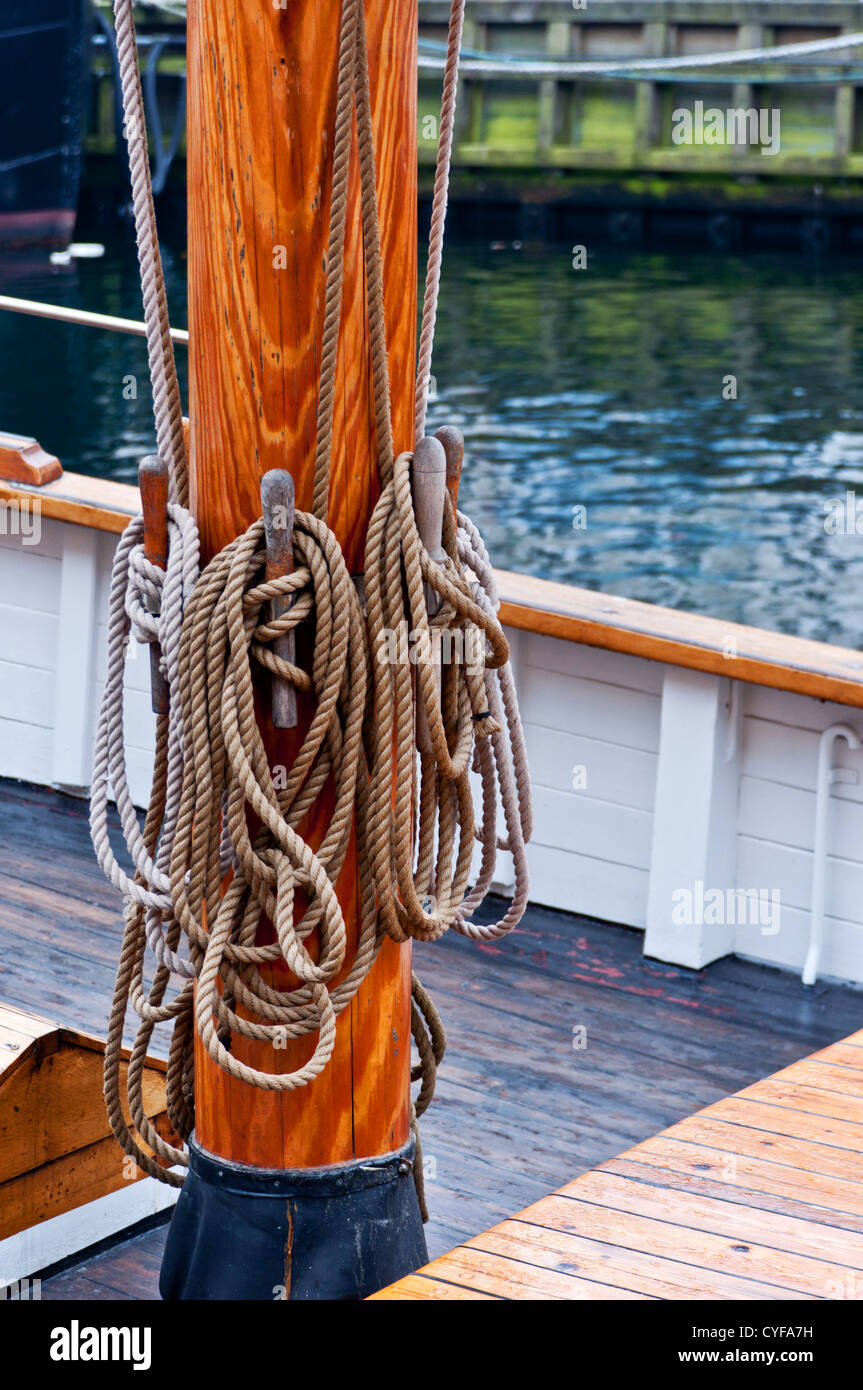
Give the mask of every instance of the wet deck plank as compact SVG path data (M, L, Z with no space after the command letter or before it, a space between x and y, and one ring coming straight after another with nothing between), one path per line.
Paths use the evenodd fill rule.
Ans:
M466 1242L413 1275L373 1296L377 1300L421 1298L424 1278L437 1287L443 1280L461 1290L464 1297L546 1300L627 1298L780 1300L863 1299L863 1083L863 1030L711 1107L578 1178L494 1228ZM796 1150L776 1155L776 1133L796 1142ZM705 1143L703 1119L712 1123L711 1143ZM762 1157L751 1159L752 1140Z
M427 1230L430 1256L437 1257L565 1183L691 1114L863 1026L863 994L827 983L805 991L793 975L729 958L698 973L644 959L640 932L533 907L517 932L507 940L478 947L459 938L416 947L416 968L442 1013L450 1041L435 1100L421 1125L432 1219ZM121 929L118 897L97 868L89 841L86 803L45 789L0 780L0 999L104 1037ZM95 1297L155 1298L162 1229L135 1239L125 1265L111 1264L111 1282L100 1284L102 1255L75 1273ZM755 1182L762 1155L757 1128L738 1130L747 1145L738 1161L751 1167ZM70 1274L45 1284L45 1297L68 1297ZM708 1116L698 1121L700 1146L709 1148L717 1124ZM825 1181L848 1182L847 1166L840 1155ZM774 1151L796 1153L797 1140L776 1133ZM797 1199L792 1166L786 1168L784 1197ZM573 1047L580 1027L586 1028L586 1049ZM151 1252L136 1273L136 1252Z

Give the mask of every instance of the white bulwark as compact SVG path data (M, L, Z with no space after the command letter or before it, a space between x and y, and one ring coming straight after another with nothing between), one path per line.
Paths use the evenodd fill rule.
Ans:
M647 955L695 969L729 952L802 972L810 940L819 743L822 732L839 722L863 736L863 710L850 695L843 703L800 692L792 664L788 688L780 688L778 648L796 641L762 633L773 673L765 684L729 677L714 658L699 664L697 638L669 638L687 652L678 664L609 647L608 633L593 639L596 614L583 624L587 637L558 636L553 605L543 602L533 624L523 591L540 592L539 583L501 573L499 579L510 636L533 783L536 828L529 851L532 902L642 930ZM38 544L0 529L0 776L49 785L83 796L88 791L95 724L104 679L108 588L117 530L98 529L91 479L81 505L64 508L76 480L65 474L61 500L43 511ZM863 983L863 753L839 738L832 745L827 814L823 945L819 976ZM155 721L150 709L148 656L140 648L126 666L126 734L132 794L141 806L148 800ZM605 613L612 646L648 650L650 634L614 634L614 615L626 601L610 599ZM604 597L548 584L545 591L597 601ZM685 616L689 631L718 626L714 620ZM818 672L807 671L808 688L817 688ZM726 668L752 672L758 661ZM128 487L128 508L136 507L136 490ZM111 484L111 506L122 490Z

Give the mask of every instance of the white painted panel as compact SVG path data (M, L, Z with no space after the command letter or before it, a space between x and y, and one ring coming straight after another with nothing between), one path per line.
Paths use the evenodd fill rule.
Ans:
M526 643L525 664L547 670L657 695L661 693L664 667L658 663L626 654L588 646L538 634L525 633Z
M39 611L55 615L59 613L60 591L60 561L55 557L44 554L38 548L18 546L15 550L7 547L0 548L0 595L5 603L14 603L25 611Z
M0 659L0 720L16 720L23 724L51 729L53 723L53 713L55 678L50 671L14 664Z
M111 582L111 562L113 558L113 548L106 568L101 562L97 570L96 591L98 609L106 622L109 609L109 602ZM104 557L100 556L100 561Z
M646 871L535 844L528 846L530 877L530 898L535 903L640 928L645 927L648 883L648 875Z
M814 836L815 793L750 777L741 780L738 826L738 834L807 851L812 851ZM829 843L831 855L858 862L863 856L863 804L844 797L845 786L839 785L831 796L832 812Z
M59 559L62 553L64 524L52 518L40 517L38 527L28 538L25 546L25 535L14 534L8 522L4 530L2 509L0 509L0 548L7 548L11 550L36 550L40 555ZM27 532L31 531L29 519L26 523ZM38 536L36 544L31 543Z
M708 921L700 911L688 923L678 921L674 908L681 890L694 894L699 883L710 889L721 889L734 884L738 777L738 719L744 692L725 679L704 672L668 667L664 683L656 800L654 812L646 952L656 958L698 969L732 950L733 932L721 921Z
M811 901L813 855L797 849L741 835L738 842L738 887L779 889L781 904L808 912ZM827 856L826 911L827 915L863 925L863 863Z
M781 966L800 973L809 939L809 914L793 907L782 908L780 932L774 936L763 935L758 928L740 928L735 941L735 951L744 957ZM819 979L830 978L863 983L863 927L828 916L825 920L824 943L819 968Z
M620 746L614 743L526 723L525 732L531 776L534 787L544 786L564 790L572 789L574 769L583 767L586 785L579 795L593 796L604 801L652 812L655 794L657 759L656 754Z
M0 1283L9 1284L47 1268L173 1205L179 1194L178 1190L148 1176L94 1201L37 1224L0 1242Z
M744 731L743 771L747 775L814 792L816 786L819 734L814 731L761 719L746 719ZM851 769L857 773L858 783L841 784L841 794L844 799L863 802L863 749L854 751L840 738L833 747L832 760L835 766ZM840 721L857 730L863 739L863 712L848 709Z
M57 787L82 788L89 786L92 765L93 691L94 643L97 631L95 598L98 533L84 528L69 526L65 539L61 576L61 609L58 633L52 781Z
M535 786L533 790L534 824L533 843L602 859L613 865L624 865L647 870L650 861L652 818L647 812L600 801L580 793L562 792Z
M33 782L39 784L49 784L51 777L53 739L52 730L0 717L0 775L12 779Z
M8 602L0 602L0 659L6 662L50 671L55 668L58 631L58 617L52 614L25 610L13 602L15 594L7 594Z
M854 724L863 717L863 712L848 706L771 688L753 685L748 687L747 712L750 716L770 720L777 723L821 732L833 723L846 721Z
M659 745L660 699L656 696L541 670L528 665L523 668L520 686L523 718L534 724L584 735L655 753Z

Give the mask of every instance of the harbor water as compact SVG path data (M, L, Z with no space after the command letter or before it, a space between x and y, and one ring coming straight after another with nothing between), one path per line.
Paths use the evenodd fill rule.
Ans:
M483 241L447 244L429 424L456 423L467 437L462 502L483 530L497 565L563 582L855 647L863 644L863 316L857 259L778 252L712 253L681 248L587 248L586 267L570 245ZM133 481L139 458L154 446L143 341L89 329L0 313L0 429L34 436L70 470ZM131 232L113 232L102 258L51 266L42 254L22 253L0 262L0 292L140 318L138 274ZM164 249L173 322L186 326L185 259L182 237L174 237ZM178 353L185 393L185 350Z

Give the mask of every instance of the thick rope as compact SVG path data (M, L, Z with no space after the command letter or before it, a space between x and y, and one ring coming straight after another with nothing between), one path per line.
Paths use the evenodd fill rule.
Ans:
M154 209L148 150L145 112L140 75L132 0L114 0L114 14L125 131L128 149L134 214L141 280L158 449L159 456L168 464L173 498L184 506L188 505L188 474L180 393L170 329L166 292Z
M267 583L261 519L198 572L198 536L189 512L171 503L167 571L163 574L144 557L142 519L131 522L117 548L111 586L108 671L96 745L91 822L98 861L127 901L126 924L106 1054L106 1096L113 1132L146 1172L178 1184L183 1149L160 1136L144 1114L142 1086L146 1051L157 1022L173 1024L168 1074L168 1114L177 1140L186 1141L194 1124L193 1044L196 1033L217 1065L250 1085L279 1092L306 1085L327 1066L335 1043L336 1021L369 973L385 936L434 940L451 928L479 940L498 937L517 924L527 899L526 841L531 829L525 750L491 568L483 542L469 520L446 507L441 564L424 550L413 513L409 453L394 458L364 5L344 0L339 41L331 214L325 298L313 512L295 514L293 574ZM382 490L367 532L365 615L336 537L326 524L344 270L345 227L354 120L357 130L378 469ZM158 718L153 789L144 828L140 829L128 785L123 750L123 672L129 638L159 643L171 712ZM438 291L463 4L455 0L443 111L416 399L424 414ZM290 682L308 696L314 712L296 761L278 782L268 762L255 711L255 666ZM410 1026L417 1050L412 1128L431 1100L446 1038L431 999L414 978ZM345 973L347 932L335 888L355 832L361 906L356 950ZM472 920L493 879L497 848L512 853L516 890L506 914L493 926ZM129 1004L141 1019L128 1072L129 1126L120 1097L120 1047ZM307 635L311 672L278 658L272 643L294 628ZM116 801L130 865L123 869L108 842L108 788ZM295 1070L280 1070L277 1057L289 1039L314 1037L312 1056ZM237 1037L271 1043L273 1068L252 1067L233 1048ZM314 851L303 834L327 787L327 822L317 819ZM471 768L480 775L482 810L477 828L470 782ZM289 594L292 606L276 620L268 617L272 599ZM156 229L144 216L142 241L151 251ZM420 1149L414 1175L425 1216ZM155 961L153 982L143 983L147 950ZM481 850L477 881L469 885L477 841ZM129 0L116 0L118 14L131 24ZM496 825L500 802L507 835L499 840ZM127 117L136 97L123 82ZM272 924L271 940L260 935L262 917ZM167 998L171 977L181 981L179 993Z
M455 118L459 63L463 29L465 0L452 0L447 48L430 228L427 268L419 348L415 400L415 436L417 440L424 435L431 376L431 365L441 276Z
M198 533L187 511L175 504L169 505L169 555L164 574L144 556L142 517L134 517L121 537L115 553L109 604L108 668L96 741L91 799L91 834L101 868L126 898L126 924L106 1044L104 1088L110 1122L116 1138L143 1170L177 1186L181 1179L163 1167L186 1163L183 1151L163 1141L145 1115L142 1092L144 1066L154 1027L158 1022L175 1021L168 1076L168 1110L174 1131L185 1140L191 1131L193 1099L190 1050L178 1047L184 1038L191 1044L192 963L177 952L180 934L174 918L168 873L183 780L184 746L179 654L183 611L198 576ZM170 714L158 717L152 793L144 828L141 832L128 784L123 735L125 661L131 634L144 643L158 642L163 672L170 690ZM130 1001L141 1019L125 1084L137 1138L126 1122L123 1108L120 1061L126 1013ZM135 869L131 875L122 868L111 847L107 823L109 783L119 812L125 846ZM188 981L178 998L166 1004L165 995L172 973ZM144 959L148 947L156 961L155 977L149 990L144 990Z
M259 584L265 561L262 521L215 557L202 575L185 617L180 657L187 743L183 793L172 855L171 875L174 909L198 968L197 1030L214 1061L232 1074L263 1089L285 1090L306 1084L326 1066L335 1042L335 1017L352 999L374 961L381 941L363 837L365 785L363 738L368 685L365 631L360 606L339 546L325 524L308 514L296 513L294 539L298 567L290 577ZM316 713L283 788L276 789L255 715L251 658L314 694ZM287 1039L318 1034L314 1056L296 1072L262 1071L247 1066L225 1046L228 1032L282 1046ZM333 984L345 961L346 929L335 888L356 819L359 849L361 911L357 949L346 977ZM313 613L316 621L311 679L265 646ZM335 788L332 809L317 850L313 852L298 830L328 782ZM233 878L223 895L220 847L223 804L235 857ZM296 987L277 990L263 980L262 968L280 959L298 980ZM275 622L260 622L262 610L275 595L292 593L292 608ZM273 923L277 940L265 945L254 944L262 912ZM314 959L304 943L314 930L318 949ZM253 839L248 831L248 811L261 825ZM294 905L302 893L305 906L295 922ZM265 1023L239 1016L238 1005Z

